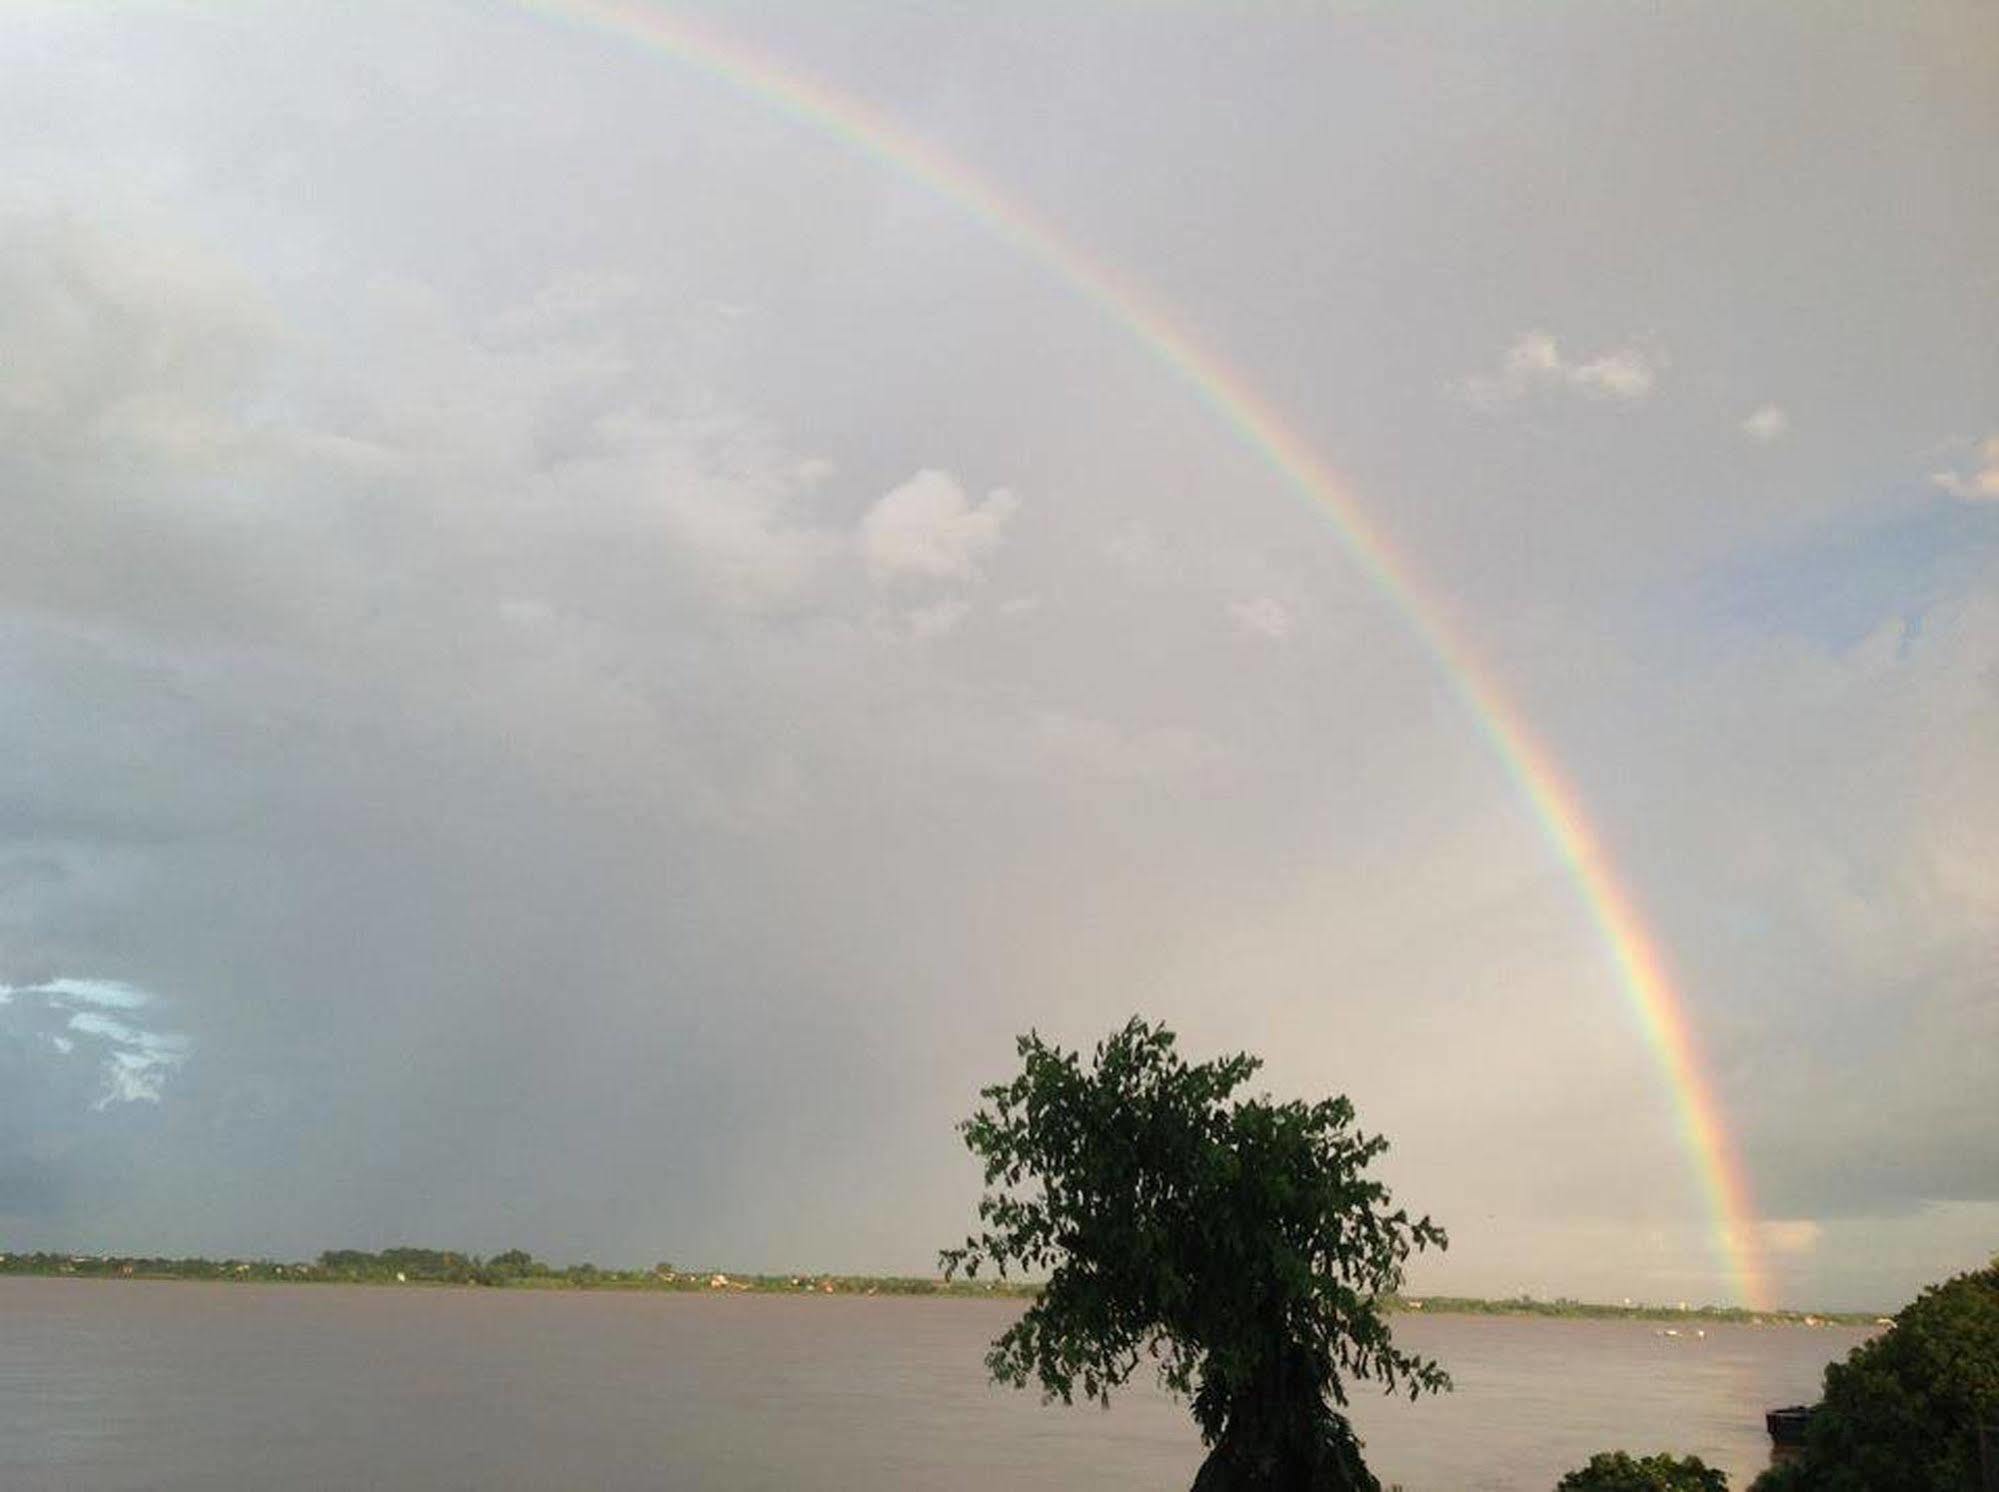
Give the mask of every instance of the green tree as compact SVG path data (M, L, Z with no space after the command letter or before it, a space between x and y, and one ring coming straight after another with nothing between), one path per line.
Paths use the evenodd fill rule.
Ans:
M1682 1458L1663 1453L1636 1458L1623 1451L1594 1454L1586 1466L1562 1477L1555 1492L1728 1492L1725 1473L1709 1467L1695 1456Z
M1033 1377L1050 1398L1103 1400L1149 1358L1168 1388L1186 1395L1209 1452L1196 1489L1376 1490L1345 1414L1347 1380L1370 1380L1413 1397L1450 1386L1437 1364L1395 1348L1381 1302L1399 1286L1411 1251L1447 1245L1441 1227L1391 1208L1388 1188L1365 1173L1387 1142L1356 1130L1352 1105L1343 1096L1311 1104L1234 1096L1261 1064L1245 1054L1189 1066L1176 1051L1174 1034L1136 1018L1096 1046L1091 1064L1030 1034L1019 1039L1020 1075L981 1092L986 1105L960 1126L967 1147L982 1159L987 1193L978 1206L983 1231L940 1256L947 1277L984 1268L1048 1274L1037 1300L993 1345L986 1361L996 1380L1022 1387Z
M1804 1492L1955 1492L1976 1485L1979 1468L1978 1425L1999 1423L1999 1257L1990 1266L1931 1287L1898 1314L1890 1328L1826 1369L1824 1398L1810 1419L1803 1458L1777 1475L1759 1479L1758 1489L1786 1488Z
M522 1278L548 1271L526 1251L516 1248L503 1251L480 1263L476 1259L472 1277L478 1283L497 1286L503 1286Z
M1809 1492L1812 1485L1809 1472L1800 1460L1787 1460L1773 1466L1759 1475L1751 1484L1749 1492Z

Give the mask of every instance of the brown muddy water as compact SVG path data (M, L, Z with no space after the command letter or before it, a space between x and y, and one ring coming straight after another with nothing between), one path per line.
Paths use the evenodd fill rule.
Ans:
M1143 1489L1176 1492L1189 1487L1202 1454L1185 1410L1148 1384L1128 1390L1112 1409L1041 1407L1037 1396L988 1386L981 1355L1018 1307L1003 1301L671 1295L0 1279L0 1488L234 1492L238 1489L801 1489ZM1551 1488L1561 1473L1602 1448L1691 1451L1730 1471L1737 1487L1766 1462L1763 1409L1813 1398L1823 1364L1865 1338L1859 1329L1708 1327L1705 1338L1659 1336L1652 1324L1485 1317L1398 1317L1397 1337L1442 1361L1458 1381L1455 1395L1419 1403L1358 1398L1354 1410L1376 1473L1415 1492Z

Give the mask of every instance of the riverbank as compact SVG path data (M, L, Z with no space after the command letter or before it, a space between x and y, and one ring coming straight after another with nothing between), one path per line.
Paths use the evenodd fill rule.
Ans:
M364 1285L444 1288L618 1291L682 1293L728 1292L789 1295L814 1294L860 1296L1033 1297L1039 1285L1011 1281L789 1273L762 1274L680 1269L665 1263L648 1270L607 1269L590 1263L554 1267L516 1249L490 1258L451 1251L396 1247L376 1253L353 1250L327 1251L315 1262L232 1258L218 1259L0 1251L0 1276L259 1284Z
M1738 1307L1675 1305L1594 1303L1565 1299L1543 1301L1529 1297L1490 1300L1466 1297L1426 1296L1397 1298L1390 1301L1390 1310L1438 1315L1523 1316L1587 1320L1629 1320L1672 1323L1724 1323L1813 1327L1865 1327L1888 1324L1886 1313L1787 1310L1753 1311Z
M1033 1282L800 1273L766 1274L680 1269L664 1262L650 1270L605 1269L589 1263L557 1267L515 1249L489 1258L452 1251L406 1248L380 1251L330 1250L314 1262L253 1259L0 1252L0 1276L298 1284L692 1293L1032 1299L1041 1287ZM1405 1314L1498 1316L1588 1320L1634 1320L1699 1326L1716 1323L1813 1327L1878 1325L1881 1319L1872 1313L1778 1311L1754 1312L1734 1307L1595 1303L1563 1299L1544 1301L1526 1297L1494 1300L1451 1296L1402 1296L1388 1301L1390 1310Z

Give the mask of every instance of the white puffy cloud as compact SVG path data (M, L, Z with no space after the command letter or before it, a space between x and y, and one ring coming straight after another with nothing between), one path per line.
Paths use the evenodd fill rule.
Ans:
M1983 442L1979 449L1977 463L1970 472L1952 469L1935 472L1931 478L1935 485L1959 500L1988 502L1999 501L1999 436L1994 436Z
M1745 436L1759 443L1769 444L1781 439L1788 433L1790 426L1789 418L1785 411L1775 404L1763 404L1742 419L1738 427Z
M1566 357L1557 339L1545 331L1531 331L1522 335L1507 351L1497 372L1467 376L1457 386L1462 395L1475 404L1487 407L1515 401L1531 393L1566 389L1592 399L1626 403L1641 401L1653 393L1664 358L1634 347L1616 348L1582 360Z
M878 580L901 576L967 580L977 575L977 562L997 546L1007 523L1019 507L1018 499L1006 489L996 489L975 505L955 477L946 471L925 468L878 500L861 519L859 545L871 575Z

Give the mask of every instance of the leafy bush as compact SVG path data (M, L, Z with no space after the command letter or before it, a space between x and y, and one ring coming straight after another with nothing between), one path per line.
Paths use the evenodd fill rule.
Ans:
M1727 1492L1726 1474L1706 1466L1698 1457L1677 1457L1663 1453L1637 1458L1624 1451L1594 1454L1585 1467L1567 1474L1557 1485L1556 1492Z
M1801 1461L1789 1460L1773 1466L1758 1476L1750 1487L1749 1492L1809 1492L1812 1485L1809 1472Z
M1957 1492L1976 1485L1979 1467L1978 1425L1999 1422L1999 1258L1991 1266L1929 1288L1897 1315L1890 1329L1826 1369L1824 1399L1811 1416L1803 1459L1758 1479L1755 1492Z

